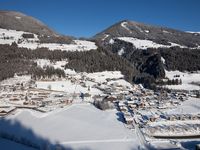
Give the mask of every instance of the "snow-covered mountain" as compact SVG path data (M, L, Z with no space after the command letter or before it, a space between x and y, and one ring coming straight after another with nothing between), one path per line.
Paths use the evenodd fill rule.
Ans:
M117 23L97 34L93 37L101 46L113 52L126 59L134 65L138 70L141 73L136 81L147 83L147 78L151 83L153 78L161 78L165 77L165 70L193 71L200 70L199 59L200 61L200 51L199 53L200 45L200 34L198 33L181 31L164 27L155 26L136 22L127 20L122 21ZM164 64L162 60L166 60Z
M85 51L98 49L94 42L92 42L84 40L72 40L72 42L70 43L58 43L54 43L52 40L52 43L43 43L40 38L39 35L33 33L21 31L6 29L4 29L0 28L0 44L7 44L12 45L10 44L15 43L20 47L31 49L33 50L39 48L48 48L49 50L53 50L72 51Z
M69 36L60 35L51 29L46 25L40 21L32 17L19 12L13 11L0 11L0 28L5 29L9 29L13 30L29 32L32 33L37 34L41 42L48 43L46 42L50 43L54 42L55 43L71 43L73 38Z
M144 49L154 47L152 48L165 47L179 46L184 47L196 47L200 46L200 35L198 34L186 32L181 31L164 27L160 27L131 21L125 20L115 24L101 32L92 37L101 43L108 43L113 40L118 39L129 42L133 43L134 47L140 49Z
M20 31L24 31L33 33L41 35L46 35L50 36L54 34L57 35L59 35L58 34L46 26L45 24L38 20L32 17L26 15L22 13L13 11L0 11L0 28L16 30Z
M98 49L94 42L87 41L83 40L76 40L70 36L64 36L59 34L52 30L46 25L40 21L34 18L18 12L10 11L0 11L0 44L7 44L11 45L14 41L18 46L18 47L22 47L31 49L35 49L43 47L52 50L74 51L85 51L94 49Z

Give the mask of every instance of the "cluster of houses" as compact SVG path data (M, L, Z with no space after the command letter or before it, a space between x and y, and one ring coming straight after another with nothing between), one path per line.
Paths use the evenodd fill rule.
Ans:
M166 114L168 115L163 115L162 117L167 120L173 121L180 120L200 120L200 114Z
M200 117L200 113L184 113L184 109L181 113L173 114L165 113L169 111L168 110L176 108L184 101L188 100L188 98L192 96L190 92L178 91L173 91L169 93L163 91L157 92L146 89L144 89L140 86L135 85L133 91L130 91L122 96L122 100L116 100L114 101L118 109L121 113L124 121L127 127L132 127L129 129L134 129L136 124L140 129L141 131L150 137L159 138L180 136L181 137L193 137L198 136L199 138L200 132L200 123L199 125Z
M173 93L160 92L160 93L152 91L153 90L144 89L140 86L135 86L135 88L133 92L129 91L129 93L124 95L122 100L117 101L117 107L122 113L125 121L128 125L137 123L140 127L142 127L150 122L154 122L162 120L173 120L178 119L176 120L198 119L198 115L187 114L173 115L166 115L162 112L169 109L175 108L179 105L184 101L188 99L188 95L182 92L171 92Z
M200 124L196 123L190 124L184 123L182 124L178 124L162 125L150 126L146 127L143 131L150 136L152 136L156 138L167 137L195 137L200 135Z
M1 83L0 88L0 116L5 116L18 109L22 108L33 109L44 112L46 111L50 111L51 109L47 108L50 107L55 106L62 107L66 105L72 104L72 100L67 97L68 95L52 92L53 91L47 90L37 89L35 83L32 79L28 80L26 80L12 79L12 82L5 83Z

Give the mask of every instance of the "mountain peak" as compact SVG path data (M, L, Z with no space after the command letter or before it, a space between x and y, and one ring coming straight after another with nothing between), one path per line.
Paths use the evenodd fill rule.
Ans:
M137 22L128 20L123 20L113 25L101 32L95 35L94 37L98 42L109 43L110 39L115 39L121 37L129 37L141 40L148 40L158 44L171 45L171 43L176 43L176 44L188 47L197 47L200 45L200 41L199 37L194 34L189 33L165 27L156 26Z
M40 35L48 35L57 34L52 30L48 28L45 24L38 20L32 17L26 15L20 12L12 11L2 10L4 11L0 11L0 28L16 30L24 31L34 33Z

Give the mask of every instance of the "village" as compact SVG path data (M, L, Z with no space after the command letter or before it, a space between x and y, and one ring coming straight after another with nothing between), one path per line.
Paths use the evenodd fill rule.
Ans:
M185 108L179 108L183 103L189 101L195 97L196 97L195 92L177 91L166 92L165 90L158 92L152 90L146 89L141 85L132 85L124 80L120 72L103 72L105 73L87 74L81 73L75 75L70 73L63 79L54 78L50 79L41 79L36 81L29 76L19 76L17 75L13 78L1 82L0 89L0 116L4 117L15 114L18 109L29 109L45 113L58 109L62 109L71 105L79 103L87 103L94 104L96 101L101 102L106 102L109 107L105 109L116 109L118 113L115 114L119 117L119 121L123 122L128 129L138 132L142 135L145 142L153 140L157 138L164 139L162 138L181 137L199 137L200 133L200 111L194 112L188 112L183 109ZM177 109L179 111L172 111Z
M117 110L120 111L121 121L125 123L127 128L134 130L140 135L140 139L145 143L155 142L158 139L162 141L170 141L167 139L174 139L175 141L181 139L192 139L200 137L200 113L199 104L200 100L196 98L195 92L183 91L179 90L174 91L172 90L169 94L165 91L160 92L156 92L142 88L134 89L134 92L130 93L125 96L123 100L117 101L115 102ZM195 110L195 105L197 106Z
M37 81L33 80L30 76L16 76L15 77L1 82L0 87L0 116L6 116L13 112L17 109L33 109L44 113L47 112L52 111L58 108L62 108L71 104L76 103L84 102L93 103L94 100L101 100L108 96L111 97L111 93L113 94L112 97L115 97L121 93L131 90L130 86L126 86L118 85L117 83L113 84L107 85L106 81L111 81L111 79L104 79L101 81L95 81L95 79L87 77L84 75L79 75L74 77L74 75L67 75L65 79L51 78L53 79L42 79ZM119 74L117 78L112 80L117 80L121 81L121 74ZM89 85L85 84L88 83Z

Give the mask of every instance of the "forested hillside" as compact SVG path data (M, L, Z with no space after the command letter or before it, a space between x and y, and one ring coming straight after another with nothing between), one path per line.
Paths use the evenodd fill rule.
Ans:
M66 61L66 68L70 68L76 70L76 71L95 72L108 70L111 71L119 70L124 74L127 80L132 81L134 77L137 73L136 69L126 60L112 53L100 48L94 51L76 52L70 52L57 50L51 51L45 48L40 48L35 50L31 50L24 48L20 48L14 43L11 45L0 45L0 51L1 55L0 58L0 80L7 79L5 78L13 77L15 73L26 74L30 74L40 76L46 75L50 77L53 73L63 77L63 73L60 69L46 68L46 70L39 67L33 60L40 59L48 59L52 61L58 61L64 59L68 59L68 64Z

